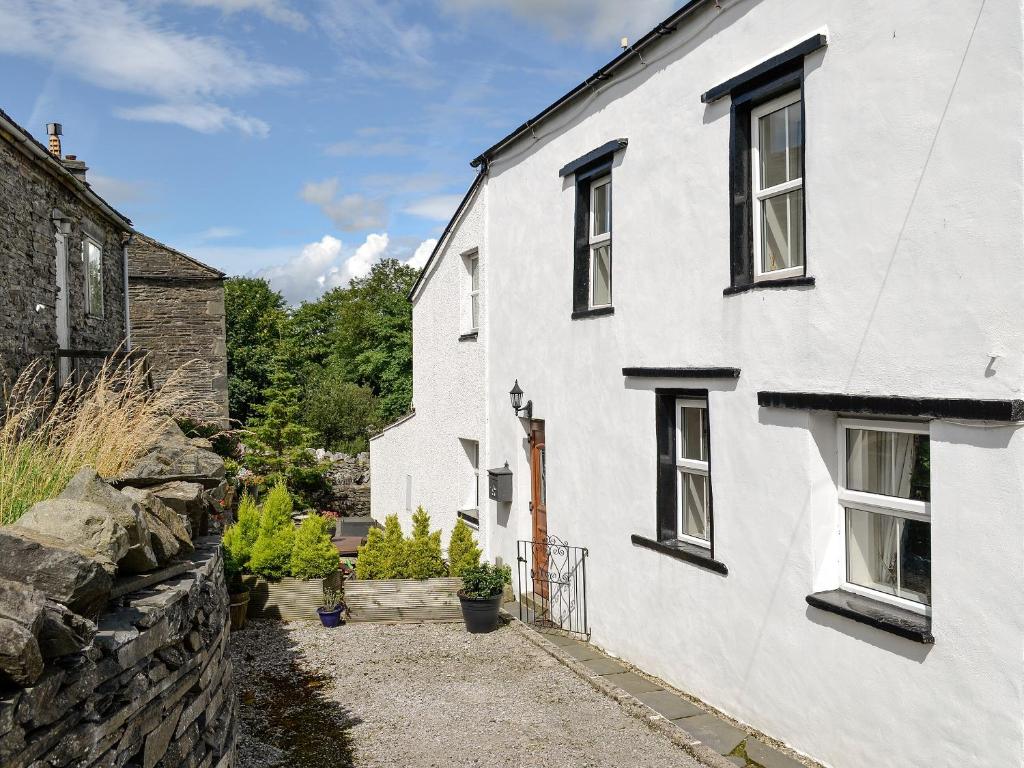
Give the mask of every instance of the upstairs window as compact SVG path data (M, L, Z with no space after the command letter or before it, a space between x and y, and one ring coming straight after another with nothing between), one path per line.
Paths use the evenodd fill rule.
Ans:
M478 253L469 257L468 263L470 279L470 290L469 294L470 314L470 330L475 331L479 330L480 308L480 276L479 272L480 266Z
M85 303L87 315L97 317L104 317L103 272L102 248L97 242L88 237L83 239L83 250L82 257L85 270Z
M612 244L611 240L612 222L612 188L610 175L593 181L590 188L589 235L589 252L591 293L589 308L606 307L612 305Z
M804 271L803 131L800 91L795 91L755 107L751 113L753 198L755 202L753 214L754 281L802 276Z
M845 541L845 589L924 613L931 604L930 493L930 444L927 424L857 420L840 420L840 477L839 498L844 517L842 529Z

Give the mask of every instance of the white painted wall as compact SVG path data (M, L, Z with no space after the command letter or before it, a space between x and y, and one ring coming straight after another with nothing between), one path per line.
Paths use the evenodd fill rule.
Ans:
M431 514L432 528L442 528L445 548L458 511L470 505L472 475L463 440L474 440L480 442L481 498L486 499L486 468L484 454L485 420L484 397L485 356L483 334L476 340L458 340L469 328L469 277L465 255L476 248L479 254L483 297L488 262L483 245L484 223L484 189L479 190L466 209L432 264L413 301L414 383L414 416L384 431L370 442L371 479L371 513L381 523L387 514L398 513L405 531L411 530L411 514L420 504ZM407 507L407 477L411 477L411 509ZM481 301L481 311L486 317L486 301Z
M588 549L588 610L595 643L835 768L881 765L931 766L1020 765L1024 754L1024 599L1021 595L1024 437L1016 426L931 422L933 646L923 646L806 606L807 593L839 586L836 415L758 408L757 390L983 398L1020 397L1024 360L1022 209L1022 10L1019 2L722 0L722 10L703 10L628 73L619 73L594 96L537 127L537 136L507 148L492 164L486 184L486 403L475 424L487 424L487 466L510 462L517 489L513 504L483 510L484 539L490 554L514 562L516 540L530 537L528 434L509 406L507 391L516 377L546 424L549 531ZM807 262L815 287L722 296L729 283L728 98L704 106L700 93L821 30L830 43L805 61ZM727 578L630 544L630 534L656 535L654 389L657 385L709 388L716 555L730 567ZM559 167L618 136L630 140L614 165L614 316L571 321L574 189ZM425 408L423 370L435 371L430 386L445 393L430 424L460 424L474 399L461 399L467 384L453 325L452 282L431 279L416 307L417 408ZM392 503L377 487L387 460L414 466L440 507L451 478L440 451L452 441L419 426L389 459L374 441L374 510ZM624 381L622 366L740 366L739 381Z

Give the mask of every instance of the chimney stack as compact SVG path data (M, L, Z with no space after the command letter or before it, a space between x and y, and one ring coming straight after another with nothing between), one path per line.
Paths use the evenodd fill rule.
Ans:
M62 126L60 123L49 123L47 126L47 132L49 136L49 150L52 155L59 159L61 158L62 150L61 144Z

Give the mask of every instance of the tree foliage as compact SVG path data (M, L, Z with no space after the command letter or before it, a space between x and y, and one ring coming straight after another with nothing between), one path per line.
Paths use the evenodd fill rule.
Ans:
M295 529L291 516L293 509L293 502L284 483L277 483L267 496L262 506L259 527L259 534L253 547L249 565L250 570L269 579L279 579L289 574L292 553L295 537Z
M481 551L473 537L471 528L460 518L453 529L450 540L448 552L450 574L454 577L460 577L467 569L476 567L480 564Z
M286 318L284 298L277 292L272 290L265 279L238 277L225 280L226 333L229 383L229 406L232 418L245 423L254 411L254 407L264 401L263 393L270 383L270 372L277 353L278 345Z
M332 541L328 530L332 523L328 519L316 514L311 514L304 519L296 532L290 564L291 576L302 579L325 578L338 570L339 554Z
M405 568L405 578L423 580L447 575L447 568L442 556L441 541L441 530L430 532L430 516L421 505L412 516L413 527L412 535L406 543Z

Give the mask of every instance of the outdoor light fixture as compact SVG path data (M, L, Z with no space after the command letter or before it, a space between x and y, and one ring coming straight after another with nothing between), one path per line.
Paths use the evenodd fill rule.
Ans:
M525 406L522 405L523 397L523 391L520 387L516 378L513 388L509 393L512 406L517 415L521 415L525 413L525 418L532 418L532 400L528 401Z

